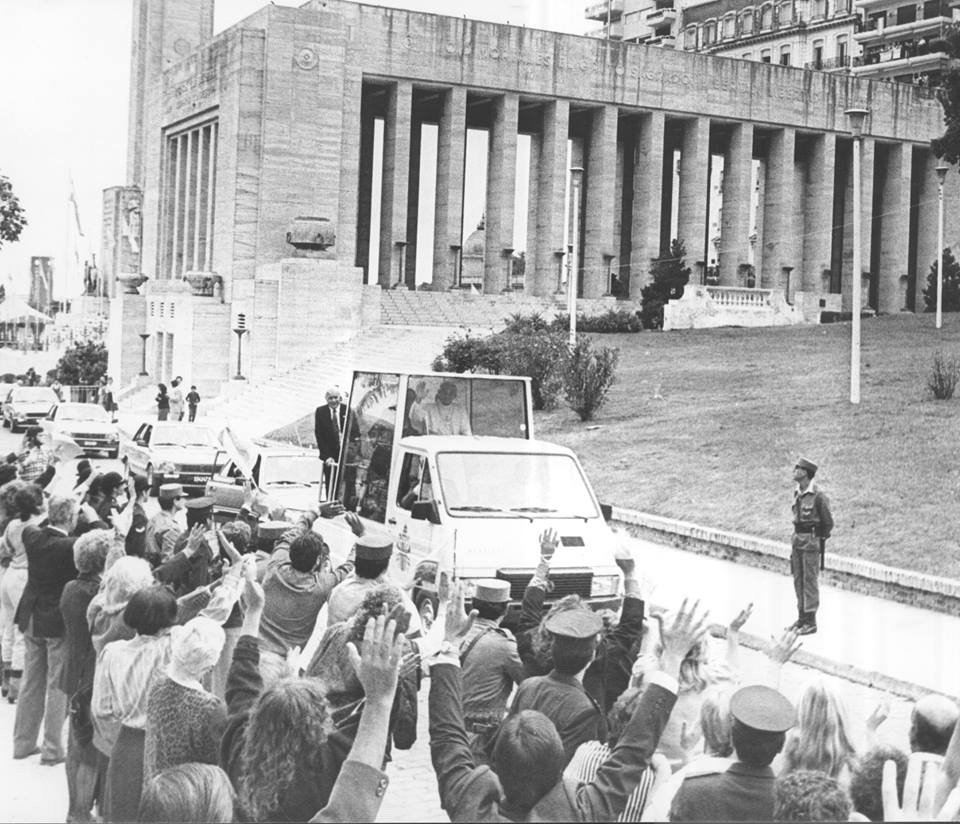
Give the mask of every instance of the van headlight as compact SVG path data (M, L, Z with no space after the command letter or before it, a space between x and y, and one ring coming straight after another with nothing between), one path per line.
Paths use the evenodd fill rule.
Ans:
M173 462L167 461L160 461L157 466L157 471L165 475L177 475L178 473L177 467Z
M613 596L617 594L619 586L620 575L595 575L592 580L591 593L591 597L596 597Z

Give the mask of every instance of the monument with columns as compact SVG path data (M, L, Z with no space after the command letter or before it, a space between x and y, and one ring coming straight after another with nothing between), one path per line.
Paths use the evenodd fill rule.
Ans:
M135 0L128 181L142 196L139 294L116 288L110 337L118 352L132 345L136 358L115 356L120 382L127 384L142 344L152 380L180 374L207 394L232 377L238 338L230 331L241 313L248 322L241 367L245 377L265 378L314 356L377 319L380 289L417 286L439 291L461 287L466 240L475 224L464 227L468 129L488 132L480 290L492 296L508 289L518 203L527 203L524 284L526 294L553 299L569 260L576 261L581 298L638 298L653 259L681 238L694 271L703 273L715 238L709 238L711 170L723 164L717 269L720 288L756 288L779 307L801 303L850 309L852 254L852 140L844 110L869 108L862 145L864 302L880 313L915 310L929 263L936 255L937 184L929 141L941 132L941 107L913 87L800 69L335 0L314 0L298 8L269 5L213 38L211 0ZM431 226L424 227L421 182L428 128L435 147ZM519 136L530 138L526 197L517 198ZM948 226L957 226L960 177L948 178ZM570 168L583 168L580 209L568 208ZM432 271L417 271L417 246L432 243ZM581 215L579 227L569 226L570 213Z

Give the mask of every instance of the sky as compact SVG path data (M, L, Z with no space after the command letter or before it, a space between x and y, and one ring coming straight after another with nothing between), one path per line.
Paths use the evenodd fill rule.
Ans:
M72 184L86 241L98 256L103 188L125 184L130 49L133 0L0 0L0 54L4 55L5 79L0 89L0 173L9 177L29 220L19 242L0 247L0 283L24 295L29 287L29 258L34 255L55 257L58 268L67 248L68 203ZM406 0L399 2L383 0L380 4L580 34L594 25L583 18L586 0ZM265 0L216 0L215 31L220 32L265 5Z

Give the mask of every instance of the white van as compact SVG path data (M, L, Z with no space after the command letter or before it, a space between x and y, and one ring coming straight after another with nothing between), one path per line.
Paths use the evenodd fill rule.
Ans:
M616 542L578 459L570 449L533 439L529 380L525 378L434 373L413 375L355 372L336 481L337 498L360 516L369 532L390 535L395 546L391 575L412 587L411 595L426 624L432 620L436 609L436 583L439 569L454 572L460 579L501 578L511 583L511 604L505 622L515 623L524 590L539 561L539 537L545 529L555 529L561 541L551 565L552 590L548 602L575 592L597 609L619 607L621 579L614 557ZM355 539L344 521L317 521L336 562L346 556Z

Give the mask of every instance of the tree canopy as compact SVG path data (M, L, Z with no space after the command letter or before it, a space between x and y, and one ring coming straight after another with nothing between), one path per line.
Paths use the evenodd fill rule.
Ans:
M12 243L18 240L23 229L27 224L25 212L13 190L12 185L7 177L0 173L0 248L6 243Z

